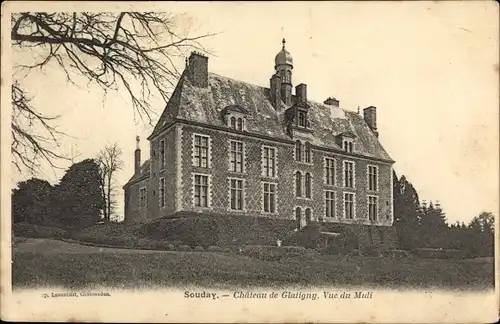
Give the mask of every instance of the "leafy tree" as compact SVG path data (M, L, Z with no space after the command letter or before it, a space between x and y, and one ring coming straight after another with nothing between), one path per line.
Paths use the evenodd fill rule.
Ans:
M483 212L478 216L474 217L469 224L470 235L468 243L473 252L478 256L493 256L494 250L494 215L490 212Z
M419 246L419 239L418 232L420 224L419 215L419 210L420 206L418 194L412 184L408 181L404 175L399 180L396 173L393 170L393 192L394 214L394 226L396 227L400 243L401 248L406 249L410 249Z
M116 142L115 143L106 145L105 148L100 151L97 158L97 163L99 166L99 176L101 191L104 203L103 214L105 222L110 222L112 213L113 213L117 203L116 200L116 191L117 189L115 179L116 172L123 168L122 151Z
M99 168L96 162L92 159L87 159L72 165L67 171L56 188L59 200L57 213L59 221L63 228L74 229L84 228L93 225L101 220L101 212L104 207L104 202L101 194Z
M57 152L53 145L62 133L58 132L52 123L58 116L48 116L30 104L29 89L25 89L22 84L25 75L31 71L53 68L63 71L69 83L77 85L82 77L92 84L99 86L103 91L103 96L111 91L123 90L129 95L135 113L151 122L152 109L150 105L152 94L157 93L166 101L169 97L170 91L180 74L176 67L175 58L185 56L186 51L194 49L206 52L199 42L203 38L210 35L188 36L190 28L183 24L179 24L178 17L167 13L151 12L61 12L57 13L37 12L20 12L11 14L11 45L14 52L29 52L30 62L14 63L14 69L12 91L12 144L13 164L20 170L24 167L33 172L39 170L41 161L45 161L54 166L53 161L67 157Z
M47 226L52 225L54 221L52 217L52 205L54 193L54 187L47 181L35 178L28 179L30 180L20 182L17 184L17 188L12 190L12 219L13 223L28 223L38 225L43 225Z

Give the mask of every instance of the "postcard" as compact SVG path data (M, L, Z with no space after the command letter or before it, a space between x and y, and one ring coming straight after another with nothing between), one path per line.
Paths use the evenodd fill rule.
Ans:
M498 263L499 193L499 17L498 3L485 1L410 2L51 2L9 1L2 4L1 162L1 319L12 321L106 322L337 323L492 323L499 319Z

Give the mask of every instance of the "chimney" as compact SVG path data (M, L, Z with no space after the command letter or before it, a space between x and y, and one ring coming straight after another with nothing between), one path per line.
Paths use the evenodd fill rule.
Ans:
M292 85L289 83L281 83L281 97L286 106L290 106L291 105L292 91Z
M208 87L208 58L200 53L196 52L192 52L189 58L189 77L191 82L194 86L201 87Z
M280 111L281 93L280 86L281 82L281 78L276 72L270 79L270 94L272 103L276 110L276 111Z
M339 102L336 98L332 97L327 98L324 102L324 104L333 106L338 107L339 107Z
M139 174L140 172L141 156L141 152L139 142L140 142L140 138L138 135L136 138L136 149L134 153L134 164L135 174Z
M378 137L378 133L376 119L376 107L372 106L363 109L363 113L364 119L367 124L373 132L374 133L376 137Z
M297 85L295 89L296 96L299 103L306 103L307 101L307 85L302 83L298 85Z

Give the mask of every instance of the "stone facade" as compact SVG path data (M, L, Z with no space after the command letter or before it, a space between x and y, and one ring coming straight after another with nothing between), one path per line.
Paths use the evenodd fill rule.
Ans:
M376 108L371 106L365 110L365 116L341 109L338 105L318 104L307 99L306 84L299 84L296 96L292 95L284 102L277 88L281 79L277 73L270 78L271 88L262 88L208 73L208 59L194 53L150 138L150 159L143 164L125 186L125 222L141 222L162 217L174 217L177 212L189 212L200 215L209 214L246 217L264 217L270 219L294 221L297 227L306 226L308 222L322 222L326 228L338 226L357 227L356 234L363 245L392 246L397 239L393 230L392 181L392 161L379 143L376 125ZM242 144L242 168L236 172L231 169L231 140ZM231 208L231 180L241 180L242 208ZM206 181L208 206L197 206L203 197L200 185L195 195L195 179ZM275 60L275 66L279 72L281 57L291 72L291 57L284 47ZM199 144L195 153L195 138L206 138L206 162L201 165ZM346 187L344 161L353 163L353 188ZM274 152L274 175L265 175L265 155ZM334 182L327 184L327 158L334 162ZM353 218L348 218L346 210L352 206L344 204L348 193L353 194ZM308 144L310 161L297 157L297 141L301 142L301 155L305 154L304 147ZM147 200L145 208L140 206L139 190L147 187ZM327 215L326 190L334 205L334 213ZM264 187L274 189L275 200L271 203L270 196L264 193ZM301 198L297 192L297 171L301 174ZM377 187L368 188L369 175ZM265 211L264 200L267 206L274 205L274 211ZM231 122L231 116L241 116L241 120ZM300 208L300 219L297 219L297 208ZM291 83L291 77L285 83ZM306 175L310 182L305 181Z

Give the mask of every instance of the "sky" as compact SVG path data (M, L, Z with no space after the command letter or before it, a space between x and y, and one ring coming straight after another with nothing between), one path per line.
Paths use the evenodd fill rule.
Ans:
M294 59L293 84L307 83L309 99L321 102L331 95L340 100L340 107L352 111L372 105L377 107L377 119L381 143L395 161L394 168L399 176L405 175L418 191L421 200L439 201L450 222L468 221L483 211L491 211L497 216L499 191L498 110L499 105L498 24L494 2L418 2L223 2L151 4L147 3L128 5L129 9L168 11L179 15L179 24L193 28L192 34L219 33L202 41L203 45L212 52L209 58L209 71L258 85L267 86L274 67L274 56L280 51L282 38L286 38L286 47ZM118 143L123 149L124 169L117 174L117 181L121 188L133 174L133 154L136 134L141 136L142 161L148 158L149 150L146 138L154 127L134 116L130 100L124 92L111 93L104 98L101 89L83 82L79 87L69 84L61 71L50 67L30 74L21 80L32 96L34 105L48 115L60 115L56 125L70 136L60 139L60 149L63 154L76 156L76 160L94 156L108 143ZM45 168L40 176L55 184L64 171ZM157 97L151 102L158 117L166 104ZM32 175L12 172L13 183ZM123 193L120 189L118 214L123 215ZM181 59L177 68L182 68L185 62Z

